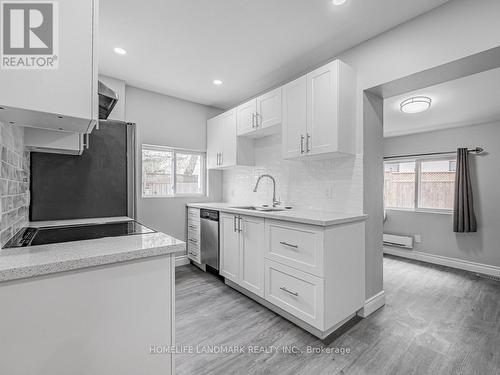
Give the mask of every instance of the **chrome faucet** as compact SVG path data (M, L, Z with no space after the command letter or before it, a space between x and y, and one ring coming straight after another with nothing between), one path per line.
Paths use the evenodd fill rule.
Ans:
M280 201L276 199L276 182L273 176L272 176L268 174L264 174L260 176L259 177L253 190L255 192L257 192L258 186L262 178L266 177L270 179L273 183L273 207L275 207L281 203Z

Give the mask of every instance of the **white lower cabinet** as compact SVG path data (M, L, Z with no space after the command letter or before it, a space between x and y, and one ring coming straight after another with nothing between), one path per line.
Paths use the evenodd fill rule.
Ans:
M323 329L324 325L324 280L322 279L270 260L265 259L265 286L266 284L265 296L266 300L270 302L309 324L319 329Z
M264 219L255 217L245 216L241 216L239 220L240 226L240 272L239 285L261 297L264 297L264 276L263 261L264 239Z
M270 308L277 307L276 311L286 316L319 338L324 338L334 331L351 318L364 306L365 294L365 248L364 237L365 225L363 221L342 224L326 227L226 213L221 213L220 217L221 275L250 292L249 296L264 298Z
M263 258L264 236L264 219L255 217L227 214L220 214L220 274L230 280L260 297L264 297L264 277Z
M240 258L239 243L238 220L238 215L221 214L219 217L220 241L220 274L229 280L238 283L239 279L239 270Z
M188 208L187 221L188 225L187 236L187 257L192 260L198 263L201 263L200 244L201 241L200 236L201 231L200 224L201 226L200 217L200 209L194 208Z
M265 257L272 260L283 264L317 276L322 277L324 269L324 253L323 249L324 243L324 230L322 227L275 220L267 220L266 224L265 239L266 237Z

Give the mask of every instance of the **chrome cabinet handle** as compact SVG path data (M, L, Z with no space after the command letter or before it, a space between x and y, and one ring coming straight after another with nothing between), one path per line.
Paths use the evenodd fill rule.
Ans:
M199 241L192 239L188 239L189 241L193 243L197 243Z
M238 218L238 232L242 232L241 223L241 221L242 219L240 215Z
M234 223L233 221L234 227L234 232L237 232L238 231L237 226L237 221L238 217L236 216L234 216L233 219Z
M256 122L256 127L257 129L260 125L259 124L259 116L261 119L261 125L262 123L262 118L260 114L258 113L255 114Z
M311 137L309 133L305 133L307 134L306 145L306 152L308 152L309 154L310 150L310 141Z
M296 245L290 244L284 241L280 241L280 245L281 244L285 246L293 248L298 249L298 245Z
M280 291L281 290L294 296L298 296L299 294L298 292L294 292L289 290L285 287L280 287Z
M217 153L217 159L216 164L218 167L219 163L219 153Z
M190 228L197 229L197 226L193 225L189 225Z
M256 127L255 122L256 116L253 112L252 117L252 128L255 128Z
M221 151L220 156L220 165L224 164L223 163L223 154Z
M304 136L302 135L299 137L301 138L300 143L301 154L305 153L304 152Z

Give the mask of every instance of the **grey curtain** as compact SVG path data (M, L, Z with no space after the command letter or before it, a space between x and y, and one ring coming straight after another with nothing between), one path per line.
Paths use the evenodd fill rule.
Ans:
M455 194L453 220L453 230L458 233L473 232L477 232L477 223L474 210L472 186L471 181L469 167L469 154L467 148L458 148L457 153L456 173L455 182Z

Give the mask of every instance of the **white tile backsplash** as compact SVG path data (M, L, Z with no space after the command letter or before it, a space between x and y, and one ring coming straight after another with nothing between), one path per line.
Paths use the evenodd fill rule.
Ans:
M225 202L238 205L272 203L272 182L268 179L263 179L260 184L258 192L254 193L253 188L259 175L266 173L271 174L277 180L277 197L284 203L291 204L296 208L341 212L363 213L363 158L361 154L350 157L342 157L324 160L304 161L297 161L283 160L281 156L281 134L254 140L255 158L255 167L237 167L223 172L223 198Z

